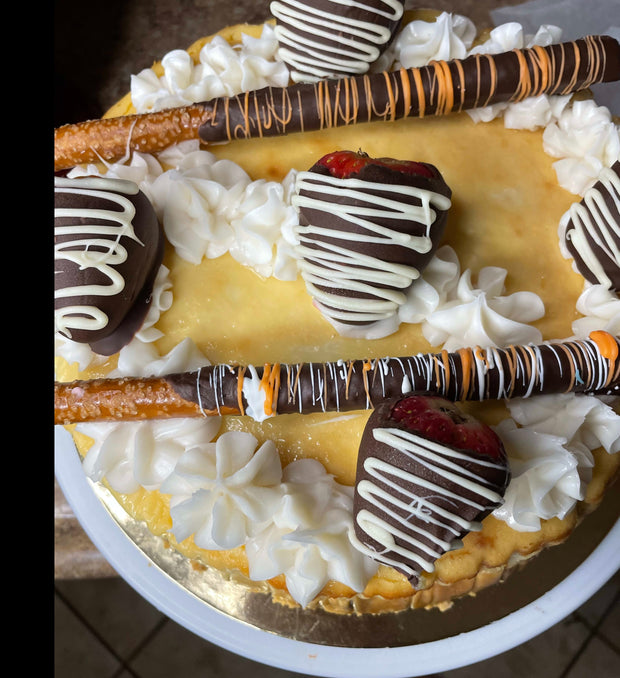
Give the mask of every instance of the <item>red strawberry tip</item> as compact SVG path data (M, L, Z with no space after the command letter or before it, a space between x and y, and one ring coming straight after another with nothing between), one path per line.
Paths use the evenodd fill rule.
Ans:
M426 163L409 160L400 160L388 157L372 158L361 149L357 151L336 151L326 154L315 163L327 169L331 175L340 178L349 178L357 174L365 167L373 164L408 175L421 176L429 178L436 178L436 173L433 167Z
M455 449L502 460L507 457L500 438L490 427L462 410L454 403L440 396L428 395L411 395L401 399L393 406L390 417L408 430L440 443L446 444Z

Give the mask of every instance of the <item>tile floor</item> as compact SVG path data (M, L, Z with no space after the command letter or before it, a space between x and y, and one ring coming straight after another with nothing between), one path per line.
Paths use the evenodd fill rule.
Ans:
M236 678L249 674L254 678L299 678L301 674L270 668L222 650L196 636L163 615L140 596L119 577L93 580L61 580L55 582L55 677L60 678L168 678L179 675L185 678ZM575 612L540 636L495 658L432 678L572 678L620 678L620 573Z

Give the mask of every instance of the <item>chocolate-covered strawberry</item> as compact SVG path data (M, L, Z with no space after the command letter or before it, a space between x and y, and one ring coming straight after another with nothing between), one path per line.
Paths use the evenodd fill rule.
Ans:
M416 587L424 573L433 572L435 561L444 553L460 545L462 539L468 532L480 530L480 521L501 504L510 476L505 450L500 439L492 429L464 412L455 404L438 396L410 395L382 404L371 414L360 443L354 501L355 530L359 548L380 562L401 571Z
M89 344L96 353L111 356L131 340L143 322L150 304L153 285L163 257L164 240L162 230L152 204L134 182L97 176L74 178L56 176L55 181L55 325L58 333L76 342Z
M620 159L609 168L602 168L596 183L586 191L582 200L574 204L563 216L559 225L560 249L565 257L573 259L575 269L592 285L602 285L606 288L620 293Z
M400 0L361 0L357 2L343 2L339 0L278 0L271 3L270 8L276 20L275 33L279 43L278 56L288 65L293 82L313 82L325 78L335 78L366 73L370 67L388 47L401 23L404 6Z
M387 158L372 158L363 152L337 151L324 156L307 171L298 173L294 201L299 214L297 257L301 274L317 308L342 334L351 334L353 328L361 326L374 338L394 332L398 325L393 322L413 283L418 279L437 249L445 228L447 212L451 204L451 192L437 168L427 163Z

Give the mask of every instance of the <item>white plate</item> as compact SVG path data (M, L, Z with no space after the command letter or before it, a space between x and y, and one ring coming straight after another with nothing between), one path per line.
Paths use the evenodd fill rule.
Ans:
M136 591L167 616L195 634L229 651L261 663L296 672L333 678L407 678L450 670L478 662L506 651L538 635L566 617L589 598L620 569L620 520L616 521L594 551L563 580L541 596L523 607L479 628L434 641L401 647L377 648L358 648L336 647L290 639L268 632L223 613L189 591L161 569L130 539L93 490L84 473L72 439L64 428L57 426L55 433L55 473L60 487L88 536L112 566Z

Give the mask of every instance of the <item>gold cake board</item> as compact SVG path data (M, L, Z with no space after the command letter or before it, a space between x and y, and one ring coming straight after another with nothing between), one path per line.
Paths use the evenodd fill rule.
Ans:
M447 609L409 609L392 613L356 615L333 614L322 609L306 610L274 602L270 593L252 590L242 581L226 576L217 570L197 565L169 547L165 539L150 532L145 525L129 516L106 487L83 477L83 488L63 486L62 477L57 478L71 504L85 492L91 492L118 527L119 537L124 536L147 558L153 570L157 569L185 591L212 608L243 623L264 631L307 643L352 648L401 647L435 642L484 627L531 604L563 581L592 555L614 526L620 514L620 492L612 490L607 492L599 507L585 518L566 542L545 549L523 568L517 568L502 583L485 589L473 596L463 596ZM83 473L79 456L75 450L75 459L69 461ZM59 449L57 444L56 456L71 454L70 449ZM575 608L580 604L580 591L575 591ZM85 518L74 505L78 517L83 524ZM586 590L592 582L583 582ZM89 524L82 525L89 533Z

